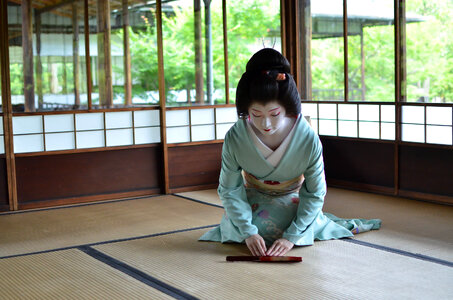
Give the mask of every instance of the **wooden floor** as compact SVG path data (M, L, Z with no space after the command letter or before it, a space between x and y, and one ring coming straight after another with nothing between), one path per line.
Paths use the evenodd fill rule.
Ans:
M245 245L198 242L197 238L218 223L223 213L220 200L214 190L113 201L69 207L0 214L0 299L235 299L453 299L453 207L438 205L411 200L329 188L324 210L340 217L380 218L384 221L380 230L360 234L351 239L316 242L313 246L296 248L288 254L303 257L303 262L294 264L269 264L245 262L225 262L225 256L249 254Z

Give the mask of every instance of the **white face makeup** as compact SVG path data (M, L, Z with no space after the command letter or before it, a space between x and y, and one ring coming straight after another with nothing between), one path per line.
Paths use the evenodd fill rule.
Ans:
M253 102L249 108L250 121L259 132L264 135L268 136L280 131L278 130L284 128L287 120L286 116L286 111L284 107L280 105L277 101L273 101L264 105Z

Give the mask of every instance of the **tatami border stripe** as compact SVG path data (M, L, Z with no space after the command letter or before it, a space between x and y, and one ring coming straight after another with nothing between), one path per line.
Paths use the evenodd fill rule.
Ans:
M53 252L72 249L83 247L95 246L99 245L129 241L147 238L177 233L204 229L214 227L220 224L212 224L214 225L209 225L191 228L177 230L152 234L143 236L132 237L120 239L103 241L101 242L77 245L65 247L46 250L26 253L6 256L0 257L0 259L5 259L24 256Z
M77 248L93 258L102 262L110 266L111 267L120 271L149 286L177 299L199 299L185 292L163 282L150 275L108 255L89 246L82 246Z
M171 194L174 196L182 198L190 201L199 203L207 205L212 206L223 209L224 207L220 205L207 202L195 199L185 196L184 196L177 194Z
M355 239L351 239L347 238L348 239L340 239L343 241L355 244L372 248L392 253L414 258L417 259L427 261L433 263L444 265L449 267L453 267L453 262L448 261L440 259L430 256L428 256L421 254L414 253L398 249L380 245L367 242Z
M400 255L430 262L447 266L453 267L453 262L448 261L440 259L434 257L421 254L418 254L394 248L372 243L350 238L340 239L340 240L372 248ZM218 205L202 201L185 196L174 194L176 196L189 200L199 203L217 207L222 209L225 207Z

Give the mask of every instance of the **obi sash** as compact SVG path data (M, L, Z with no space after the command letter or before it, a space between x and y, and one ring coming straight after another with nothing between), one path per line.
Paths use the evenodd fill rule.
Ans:
M253 188L265 194L273 196L278 196L285 195L293 193L298 192L304 180L303 174L293 179L286 181L273 181L261 180L257 178L253 175L249 173L242 169L242 174L244 182L246 188Z

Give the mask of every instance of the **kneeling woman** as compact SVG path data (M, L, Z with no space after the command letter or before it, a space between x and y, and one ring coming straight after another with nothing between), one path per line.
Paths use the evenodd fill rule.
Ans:
M290 67L289 63L278 51L271 49L262 49L250 59L237 87L236 102L237 111L240 119L226 134L222 154L222 164L218 192L226 211L219 226L204 234L200 239L206 241L233 242L245 243L253 255L260 256L268 255L273 256L285 255L293 246L311 245L314 241L349 237L360 231L380 228L380 220L344 220L322 212L326 187L322 154L322 146L317 135L301 115L301 103L295 82L289 73Z

